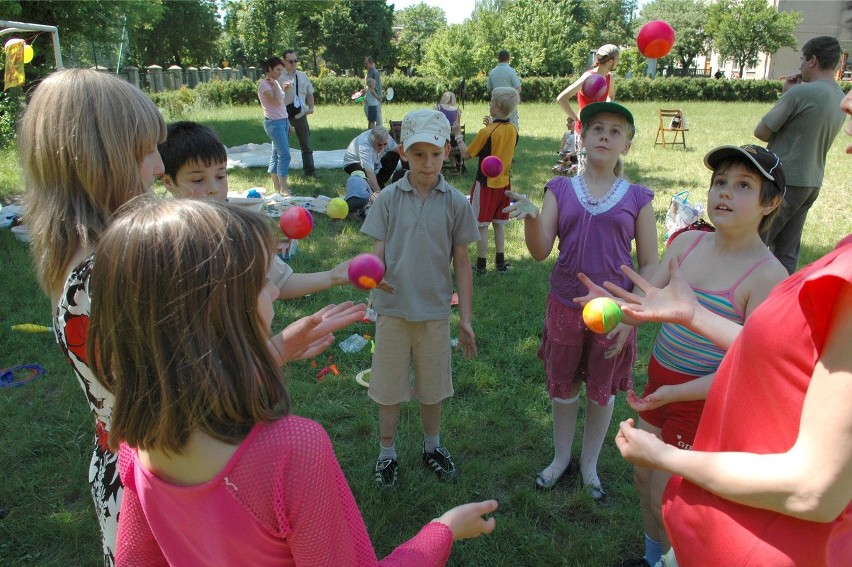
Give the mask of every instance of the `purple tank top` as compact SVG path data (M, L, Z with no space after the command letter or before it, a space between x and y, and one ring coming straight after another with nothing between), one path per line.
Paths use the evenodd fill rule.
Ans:
M591 199L580 176L572 178L559 176L550 180L545 186L556 198L558 213L558 241L559 256L551 274L551 290L559 301L572 308L580 308L572 299L588 294L588 289L576 278L579 271L585 274L595 283L600 285L609 280L626 289L631 289L633 284L618 268L622 264L632 266L631 248L635 235L636 222L640 210L653 200L653 192L646 187L629 183L623 179L618 179L606 196L599 200Z
M454 110L448 110L443 107L445 106L438 104L438 110L445 115L451 127L455 122L457 118L458 114L458 109Z

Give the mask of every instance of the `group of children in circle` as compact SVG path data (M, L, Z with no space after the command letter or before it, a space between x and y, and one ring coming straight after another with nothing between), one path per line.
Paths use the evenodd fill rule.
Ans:
M272 300L296 297L348 282L348 260L317 274L296 274L276 256L276 241L264 219L224 204L228 188L225 147L209 127L185 122L167 126L149 98L120 79L88 70L57 71L37 88L22 122L19 140L27 187L27 212L39 280L57 308L55 322L59 341L86 393L98 425L91 481L103 535L105 557L123 564L149 564L154 558L171 562L255 562L288 555L298 564L376 563L360 514L321 425L289 414L289 396L277 369L289 360L314 356L333 342L332 332L363 318L365 307L346 303L325 308L272 334ZM582 485L596 501L607 496L596 466L619 392L631 392L636 321L628 317L607 334L591 333L582 322L581 307L604 292L604 281L630 290L631 250L635 241L638 274L660 287L678 272L709 308L740 325L786 273L758 236L776 210L784 190L783 170L776 156L757 146L722 146L704 157L711 174L707 209L716 232L678 235L658 262L653 192L616 174L636 131L630 110L614 102L589 102L579 114L586 167L580 176L550 179L540 207L511 185L509 176L518 130L507 119L519 100L515 89L495 89L491 99L491 121L468 146L441 112L423 109L405 115L401 144L410 172L379 194L361 230L374 239L373 253L385 262L387 286L374 306L381 316L369 396L379 404L380 452L374 473L379 486L394 486L398 478L395 438L401 402L418 398L424 423L423 462L443 480L457 480L459 471L439 437L441 401L452 395L448 312L453 266L459 295L459 346L469 358L477 353L472 320L472 273L485 271L489 224L495 226L496 268L505 272L505 222L522 219L527 250L535 261L547 260L558 240L540 348L553 415L554 458L534 479L538 489L551 489L572 467L572 448L583 382L587 399L579 472ZM644 428L687 449L700 417L700 401L723 350L667 324L656 340L645 397L628 396ZM496 500L453 507L392 554L401 564L415 556L445 563L453 540L492 532ZM498 156L504 165L499 175L478 174L467 200L439 176L453 138L463 158ZM637 466L636 476L647 539L665 544L665 531L659 519L660 487L668 478ZM152 199L149 188L157 176L177 199ZM445 231L439 245L423 241L424 230ZM401 385L398 376L408 377L413 355L416 383ZM471 268L467 245L477 243L477 264ZM440 273L432 281L413 262ZM89 104L102 104L104 112L82 112ZM434 291L424 312L422 289Z

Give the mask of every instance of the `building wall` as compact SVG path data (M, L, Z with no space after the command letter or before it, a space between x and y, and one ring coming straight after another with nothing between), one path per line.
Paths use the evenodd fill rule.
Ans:
M838 38L845 53L852 54L852 0L767 0L768 3L783 12L798 12L802 14L802 21L794 31L797 42L797 49L784 47L769 56L761 55L756 66L745 70L743 79L776 79L799 71L801 46L814 37L825 35ZM710 67L714 73L720 68L727 78L733 78L738 71L733 61L720 61L717 54L713 53L710 59ZM706 65L704 58L699 58L696 64L699 68ZM852 73L851 63L847 65L846 78Z

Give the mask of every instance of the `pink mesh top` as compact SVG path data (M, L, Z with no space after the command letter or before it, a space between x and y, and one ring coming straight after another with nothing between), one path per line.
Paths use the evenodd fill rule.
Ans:
M116 566L180 565L185 566L368 566L372 565L439 566L447 563L452 545L452 533L445 524L430 522L414 537L397 548L385 559L378 561L359 510L334 454L328 435L318 423L296 416L288 416L274 422L257 424L219 474L207 483L193 486L177 486L161 480L141 466L135 450L123 444L119 453L120 473L125 489L120 518L116 557Z

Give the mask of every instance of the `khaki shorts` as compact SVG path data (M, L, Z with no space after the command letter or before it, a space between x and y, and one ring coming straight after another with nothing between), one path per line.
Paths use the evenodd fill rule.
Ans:
M381 405L393 405L414 399L425 404L436 404L453 395L450 355L451 349L450 343L449 320L411 322L397 317L380 315L376 323L375 345L368 393L369 397ZM412 358L414 372L413 377L411 373Z

